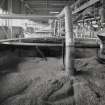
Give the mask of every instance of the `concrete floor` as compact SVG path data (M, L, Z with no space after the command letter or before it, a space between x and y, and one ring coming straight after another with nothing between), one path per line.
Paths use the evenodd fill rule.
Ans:
M2 72L2 74L0 78L0 105L77 105L105 105L105 66L104 64L100 64L96 59L96 57L94 57L83 59L76 59L75 61L75 65L77 72L74 78L71 79L70 77L68 78L63 70L62 59L56 58L47 58L47 61L41 58L31 58L33 57L27 58L19 58L14 56L10 54L8 57L9 62L11 62L12 60L12 64L8 63L12 65L14 65L13 60L16 64L18 65L14 67L9 69L5 69L5 71L6 72ZM19 63L14 61L19 59ZM11 72L8 71L12 70L11 71ZM3 71L4 71L4 70L0 70Z

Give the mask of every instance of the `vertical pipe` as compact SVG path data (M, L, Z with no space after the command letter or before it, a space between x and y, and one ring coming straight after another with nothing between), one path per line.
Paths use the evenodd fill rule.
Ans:
M54 24L53 31L53 35L55 35L55 21L54 19Z
M54 35L57 36L57 20L55 20L55 31Z
M59 21L60 21L59 24L59 28L60 26L59 31L60 33L59 33L61 37L61 18Z
M25 7L24 0L21 0L21 14L25 14Z
M58 37L59 35L59 20L57 20L57 24L58 32Z
M54 24L55 20L53 19L51 30L53 36L54 34Z
M8 0L8 10L9 14L12 14L12 0Z
M66 6L65 9L65 33L66 31L65 40L66 50L65 55L66 53L65 58L65 68L67 75L72 76L73 76L74 72L74 57L73 56L74 52L74 48L73 33L72 18L72 12L70 7L68 6Z
M58 20L56 20L56 28L55 33L56 31L56 36L58 36Z
M13 10L12 12L12 0L8 0L8 14L12 14ZM11 33L11 38L12 40L12 35L13 37L12 32L12 20L9 19L9 25Z

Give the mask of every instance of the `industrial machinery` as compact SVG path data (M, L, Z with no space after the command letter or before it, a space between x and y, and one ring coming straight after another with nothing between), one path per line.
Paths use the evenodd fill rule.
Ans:
M105 63L105 32L104 34L98 35L97 35L100 40L100 49L97 54L98 61L102 63Z

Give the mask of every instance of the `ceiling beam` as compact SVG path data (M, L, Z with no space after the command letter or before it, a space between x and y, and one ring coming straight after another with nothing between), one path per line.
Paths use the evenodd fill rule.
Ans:
M72 12L72 14L75 14L91 6L100 1L101 0L91 0L87 2Z

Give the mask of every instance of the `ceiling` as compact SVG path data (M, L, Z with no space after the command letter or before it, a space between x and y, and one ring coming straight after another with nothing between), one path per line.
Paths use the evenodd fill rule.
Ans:
M30 9L32 13L32 14L45 15L54 15L62 11L63 8L67 5L69 5L73 3L73 1L76 1L74 0L24 0L24 2Z
M74 0L19 0L19 1L17 0L11 0L13 4L12 7L15 8L11 11L13 11L13 13L21 14L21 12L20 10L24 11L22 13L23 14L28 14L43 15L54 15L59 14L66 5L70 5L76 1ZM1 6L5 9L3 10L8 10L8 1L10 0L0 0L0 4L1 2L5 4L6 5ZM41 19L43 18L39 19L39 21L44 23L48 23L48 19L45 18ZM18 2L20 1L20 5ZM37 20L31 19L35 21ZM11 4L10 1L9 4ZM3 2L4 1L6 2ZM17 12L18 11L20 12Z

